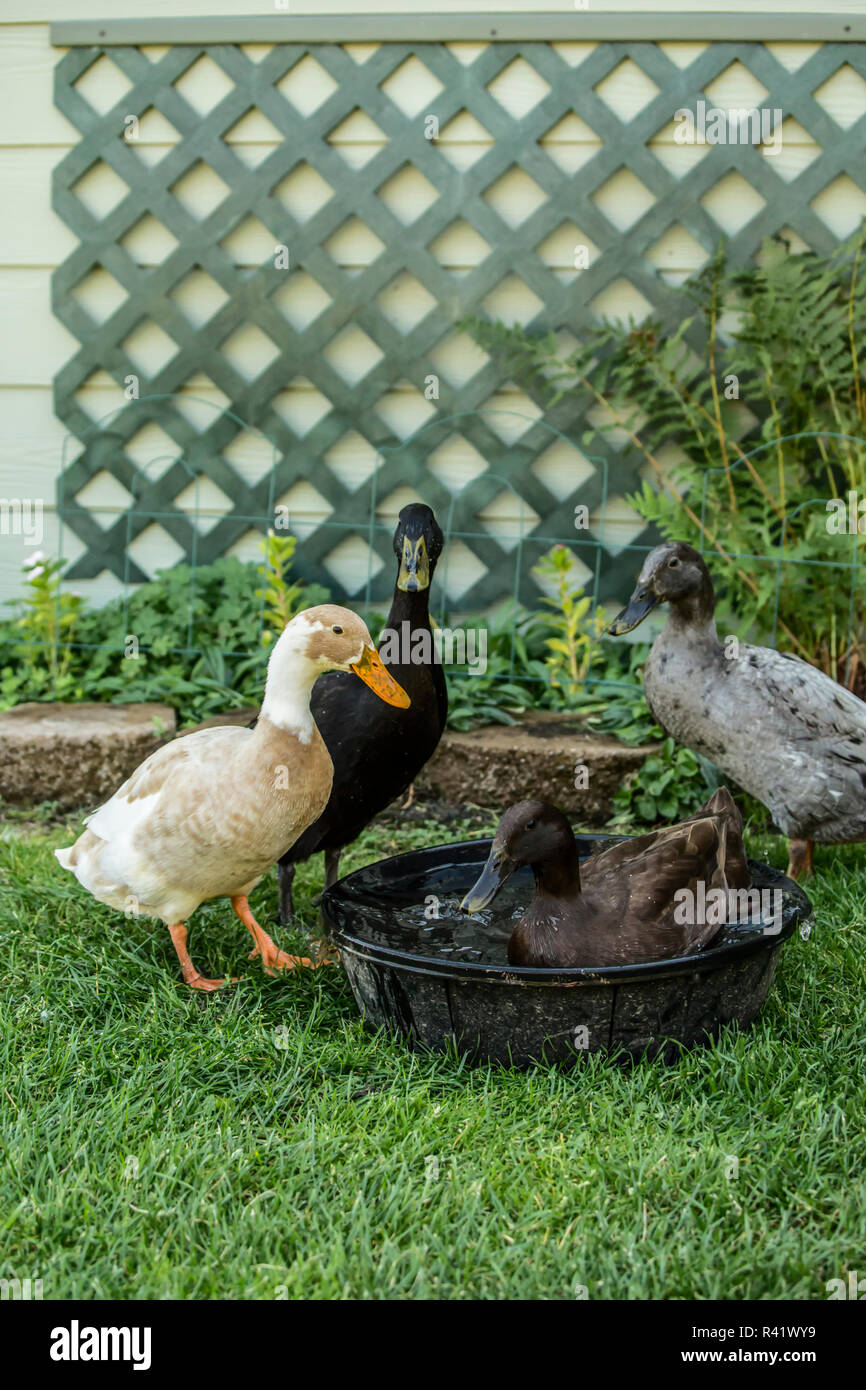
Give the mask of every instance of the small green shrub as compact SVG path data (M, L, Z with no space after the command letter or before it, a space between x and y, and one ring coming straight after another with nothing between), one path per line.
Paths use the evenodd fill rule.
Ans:
M7 655L13 659L9 665L3 664L0 679L4 698L15 704L22 698L43 698L47 692L57 691L56 698L68 698L73 688L73 680L70 669L73 661L73 643L83 610L81 595L61 589L62 561L48 559L38 550L23 564L24 592L21 599L13 602L18 612L7 635Z
M270 600L264 595L273 588L273 603L293 604L295 610L328 600L328 591L317 585L291 584L283 549L278 578L265 559L259 566L228 556L194 570L185 564L157 572L155 579L136 588L127 599L117 598L98 609L88 609L76 595L60 595L60 627L50 628L54 606L44 590L47 584L57 587L63 562L50 562L45 575L25 585L25 596L13 604L18 616L0 626L0 700L4 709L28 699L107 700L118 702L163 701L175 707L182 727L229 708L260 701L268 653L263 641ZM20 661L22 631L32 647L33 661Z
M547 682L547 671L543 657L542 618L513 600L507 600L496 613L473 626L486 634L487 649L485 673L471 674L445 666L449 703L448 725L460 731L487 723L514 724L516 716L537 703Z
M288 578L297 543L293 535L280 535L269 529L267 536L259 545L264 555L264 565L258 568L263 582L255 591L255 596L263 601L263 623L261 635L261 645L269 648L279 636L287 624L303 609L328 601L329 592L318 585L306 585Z
M599 656L597 641L607 624L601 608L591 615L592 602L571 574L571 554L564 545L556 545L546 554L532 570L538 581L551 583L555 591L552 596L543 596L542 601L547 607L546 619L553 635L545 635L544 644L548 651L546 663L551 691L551 704L571 709L583 696L586 680Z
M615 794L610 826L620 828L637 824L651 826L660 822L673 823L691 814L705 801L710 793L712 780L707 774L710 766L689 749L678 745L672 737L663 737L656 752L649 756L638 771L630 776Z

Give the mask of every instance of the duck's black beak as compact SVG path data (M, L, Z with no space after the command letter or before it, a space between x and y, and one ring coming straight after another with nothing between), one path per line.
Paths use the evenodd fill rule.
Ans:
M430 584L430 568L426 540L423 533L416 541L405 535L403 536L401 560L396 586L402 591L415 592L428 588Z
M622 635L632 630L639 625L654 608L659 605L660 600L648 586L639 585L635 590L626 606L613 620L609 626L608 633L614 636Z
M461 909L471 914L481 911L491 903L505 881L514 871L517 866L508 856L504 849L494 846L478 880L465 896L461 903Z

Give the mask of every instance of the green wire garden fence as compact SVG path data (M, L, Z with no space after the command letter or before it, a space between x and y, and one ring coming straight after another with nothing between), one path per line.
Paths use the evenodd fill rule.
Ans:
M205 648L196 644L193 613L200 542L199 477L180 453L154 455L130 481L131 502L114 526L115 536L122 537L121 586L125 626L130 594L137 585L130 550L131 541L147 525L178 521L178 509L156 510L140 507L140 495L144 481L157 466L181 465L194 488L192 509L182 513L190 535L187 559L190 569L188 641L184 647L170 649L172 654L191 658L203 656ZM507 476L487 468L483 478L509 491L516 500L518 518L514 535L499 536L509 549L502 562L511 572L510 595L518 604L541 592L529 577L534 563L554 545L568 545L588 554L591 565L593 606L598 604L604 548L598 540L576 534L548 534L546 528L529 522L526 503ZM373 568L375 557L389 551L395 522L377 515L379 468L375 468L350 520L325 519L315 527L316 533L329 533L335 536L358 535L367 540L367 573L351 595L336 595L360 610L367 620L373 611L387 605L394 582L388 565L383 566L377 593ZM73 444L93 450L92 468L97 470L103 451L122 448L123 438L112 433L111 425L117 414L130 408L127 402L98 421L85 434L65 437L59 490L58 558L62 558L64 527L72 513L80 515L82 509L69 502L63 480L70 465L68 450ZM452 494L444 512L436 514L446 540L439 570L438 622L444 627L448 611L447 589L451 541L492 543L489 532L454 525L458 495ZM232 519L264 533L274 528L278 504L275 482L279 448L267 433L234 413L218 409L238 426L267 440L271 451L271 470L267 488L268 500L264 512L232 512ZM379 454L393 456L415 445L426 434L467 419L496 413L513 415L540 426L556 438L569 443L567 435L550 424L513 411L493 411L489 407L484 411L466 412L434 421L398 444L380 447ZM608 461L603 457L584 456L597 467L600 478L598 504L601 516L605 514L608 495ZM261 649L265 603L261 599L258 629L252 635L249 649L223 651L226 658L244 658ZM302 545L292 575L302 583L311 577L304 573ZM83 645L122 652L123 644L73 644L73 648ZM151 406L165 397L143 397L141 404ZM212 407L212 402L184 394L184 398ZM514 658L513 646L508 674L515 679ZM86 509L90 518L99 513L98 506ZM329 586L339 591L338 581ZM293 530L290 516L287 531Z
M780 596L786 566L798 566L838 573L841 582L846 585L849 598L843 683L847 685L851 676L857 634L856 607L858 591L864 598L864 570L858 554L858 547L865 537L858 527L849 534L850 544L849 558L829 561L786 553L785 546L791 529L789 523L804 512L820 510L826 517L829 499L816 497L803 501L790 511L784 507L774 556L763 556L745 552L730 552L731 560L771 564L775 570L775 585L773 601L772 644L777 647L780 618ZM763 442L744 454L727 470L719 468L706 470L703 481L701 504L701 527L705 527L707 518L707 495L710 477L746 467L751 459L792 442L809 439L824 442L828 440L866 446L865 438L832 431L810 431L782 436ZM866 528L866 516L862 522Z
M130 474L130 504L113 522L114 541L121 544L122 626L127 629L130 597L141 581L129 552L134 535L150 524L176 524L181 516L188 541L186 559L189 569L187 644L169 649L172 655L192 659L204 656L209 648L197 642L195 620L196 577L200 562L200 479L181 452L157 454ZM604 599L626 600L644 557L660 537L654 534L619 547L619 592L602 591L602 561L607 549L598 537L576 530L564 535L526 517L526 504L507 476L488 468L483 478L511 491L518 504L514 535L499 535L502 567L510 571L509 595L518 606L538 602L542 592L532 572L539 559L554 546L564 546L579 557L590 577L583 586L595 612ZM831 572L848 598L844 682L848 682L853 654L862 635L856 600L864 597L860 531L839 539L840 558L829 561L791 552L792 522L808 508L827 512L828 498L816 496L784 514L772 553L724 552L728 561L753 567L772 567L775 582L771 629L773 646L778 640L782 586L791 567L817 567ZM395 522L378 514L378 466L359 495L354 517L319 521L314 534L357 535L367 541L367 573L352 595L337 594L369 620L372 613L387 608L393 581L392 566L386 563L373 575L375 556L388 557ZM64 442L58 493L58 561L63 559L64 527L74 506L63 483L69 465L69 446L73 443L92 449L95 464L104 451L122 447L122 439L110 428L119 411L113 411L92 425L92 439L69 435ZM447 626L449 607L447 598L449 553L453 542L490 545L491 533L455 523L462 491L454 493L437 518L446 538L439 569L439 594L432 599L441 626ZM192 511L142 509L141 492L155 468L183 467L193 487ZM263 535L273 528L278 505L275 485L279 448L269 435L233 413L202 400L240 427L265 439L272 450L266 512L232 515ZM708 488L712 474L732 473L769 448L797 439L829 440L866 447L864 438L816 431L761 443L726 469L708 469L704 477L700 516L703 529L708 516ZM393 456L418 445L428 430L461 422L468 416L491 413L489 406L484 412L464 412L423 427L399 443L379 450ZM608 459L584 455L595 467L596 515L603 524L608 504ZM591 663L586 688L602 693L634 693L640 688L633 682L594 676ZM229 660L261 655L266 600L261 598L257 628L245 649L221 652ZM511 682L538 681L518 671L513 633L508 668L495 673L494 679ZM80 643L68 643L75 650L96 649L124 654L124 642ZM292 581L306 582L302 544L292 568ZM568 436L547 422L533 421L569 444ZM61 641L57 622L52 650L55 663ZM145 397L141 404L150 408L164 397ZM69 581L64 574L58 587L57 604ZM454 669L452 674L470 679L473 672ZM700 549L711 556L712 548L701 543ZM415 490L423 498L423 480ZM289 515L286 531L294 529ZM471 621L464 615L458 626Z

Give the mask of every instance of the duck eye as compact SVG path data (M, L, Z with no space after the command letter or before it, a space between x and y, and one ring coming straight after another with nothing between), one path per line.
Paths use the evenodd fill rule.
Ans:
M334 633L339 635L343 633L343 628L338 625L334 625L332 629Z
M531 818L533 819L528 820L526 824L526 828L529 829L535 828L537 823L535 818Z
M678 557L672 557L669 561L669 567L673 568L678 567L680 562Z

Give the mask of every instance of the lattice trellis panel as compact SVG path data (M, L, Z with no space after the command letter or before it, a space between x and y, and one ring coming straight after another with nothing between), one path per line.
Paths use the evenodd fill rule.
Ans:
M477 560L478 577L460 599L460 607L486 606L514 587L512 551L478 522L508 485L537 520L529 536L572 536L575 503L585 503L596 518L604 500L601 468L583 469L570 490L552 489L542 461L558 430L579 444L591 402L576 394L542 418L502 430L493 409L505 384L490 359L459 384L448 380L447 361L458 317L488 310L491 297L506 281L539 302L531 328L565 327L577 337L596 321L608 293L623 282L668 324L679 321L683 307L653 263L652 252L667 236L687 234L709 255L725 228L731 175L742 181L733 197L755 212L730 238L733 260L752 256L765 236L788 227L813 249L828 251L842 234L819 216L821 194L843 177L866 197L865 116L844 127L815 95L842 67L866 79L866 57L860 44L824 44L792 72L762 43L713 43L683 67L656 43L599 43L576 67L555 43L490 43L469 62L443 43L383 44L364 59L339 45L277 45L261 57L235 45L175 46L155 58L134 47L72 49L56 68L56 103L82 136L55 172L54 207L81 242L54 277L54 312L82 345L55 382L56 413L83 447L60 478L61 516L86 548L71 572L80 579L124 570L124 548L157 517L184 554L206 563L226 551L298 483L308 479L330 508L330 521L302 539L297 562L301 573L341 591L326 563L342 536L332 523L365 531L377 503L409 484L444 517L453 504L453 525ZM821 149L800 173L780 173L758 147L710 146L689 171L677 178L651 144L654 137L738 61L766 92L762 106L782 109ZM442 384L423 430L402 441L377 407L396 385L410 383L423 401L425 381L435 374ZM102 371L119 385L134 373L147 400L129 403L100 434L77 398L83 385ZM438 140L425 138L425 117L434 114L442 131L467 112L493 140L469 167L456 167ZM224 242L250 216L291 253L288 273L268 257L251 272L236 265ZM273 473L247 482L225 456L243 429L242 420L260 428L277 446ZM137 498L135 514L103 526L77 495L104 469ZM545 263L538 248L573 223L596 248L590 264L567 282ZM427 461L457 433L487 465L454 496ZM225 395L230 407L199 430L169 397L202 372ZM154 110L182 137L153 165L123 135L127 117ZM282 140L252 168L224 138L252 108L270 120ZM203 535L177 501L195 475L205 475L230 501L230 510ZM364 167L353 168L329 137L360 110L386 138ZM354 489L328 465L329 453L352 433L380 452L381 466ZM273 403L298 378L312 383L327 407L307 434L294 431ZM105 54L132 85L101 115L75 86ZM222 71L226 92L203 117L176 87L204 54ZM577 117L602 144L577 172L563 168L546 136ZM361 269L342 268L327 247L353 218L379 240L382 249ZM288 175L311 168L324 184L323 202L308 220L296 219L276 192ZM176 445L177 459L153 477L131 458L130 441L152 420ZM157 267L143 269L121 242L148 215L177 243ZM422 64L437 93L411 114L388 95L390 81L411 58ZM321 311L307 324L292 323L279 305L288 276L309 276L321 290ZM99 267L115 279L122 300L105 321L96 325L75 293ZM205 324L193 324L173 296L193 276L205 273L224 299ZM75 190L100 161L119 179L117 203L101 217L89 210ZM168 339L167 360L147 377L128 349L131 337L143 323L156 324ZM480 249L475 267L455 276L437 249L457 224L471 228ZM302 111L278 86L304 60L322 70L321 98ZM215 206L200 219L190 213L179 190L187 174L203 164L215 177ZM521 112L507 111L496 96L497 82L519 60L537 77ZM635 560L601 546L599 597L619 596L629 585ZM399 296L406 275L430 297L424 314L412 323L382 309L382 295ZM634 463L602 443L609 465L607 498L620 498L639 483ZM617 110L606 94L625 64L640 77L640 109ZM526 205L504 205L497 191L515 167L525 176ZM625 179L640 186L629 225L617 214L613 190ZM373 592L380 599L390 586L389 537L383 529L372 540L386 566ZM258 345L253 372L232 350L240 332ZM409 198L394 193L406 168L417 185ZM648 540L638 522L632 543Z

